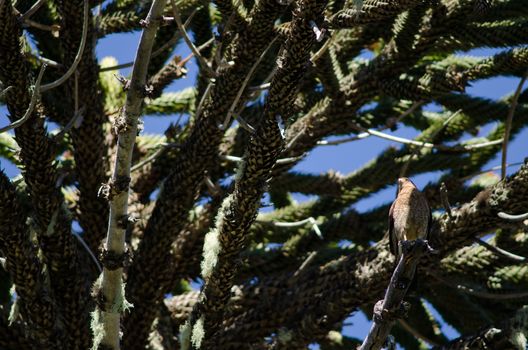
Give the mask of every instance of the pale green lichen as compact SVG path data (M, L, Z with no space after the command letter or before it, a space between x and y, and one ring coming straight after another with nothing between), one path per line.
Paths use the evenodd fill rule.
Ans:
M93 337L93 343L92 350L98 349L101 343L105 336L105 332L103 320L102 311L98 309L94 310L96 311L91 312L91 321L90 326L92 331ZM102 282L102 273L94 283L93 288L98 291L100 290Z
M284 328L280 328L277 335L278 342L282 344L286 344L290 342L292 340L293 336L292 331Z
M510 339L512 344L518 349L526 349L528 344L527 343L527 339L525 333L521 330L517 330L519 331L514 332L513 331Z
M125 297L125 292L126 284L122 282L120 293L117 294L115 302L112 308L113 313L114 312L121 313L128 310L133 307L133 304L127 301Z
M341 333L334 330L332 330L327 334L327 338L333 343L338 345L342 345L343 343L343 337Z
M190 348L191 329L190 322L188 319L185 323L185 324L181 325L179 329L180 334L179 332L180 349L183 350L189 350Z
M95 311L91 312L91 322L90 326L92 331L93 337L93 343L92 350L97 350L105 336L105 331L103 321L102 323L101 311L100 311L96 309Z
M16 320L19 316L19 308L20 304L19 298L16 298L13 303L10 310L8 318L8 323L10 327Z
M202 316L195 324L193 327L192 331L191 340L192 343L194 348L199 349L200 349L203 340L205 336L204 321L204 317Z
M203 259L201 263L201 267L202 275L203 279L207 279L211 275L213 270L217 263L218 259L218 254L220 253L221 247L220 242L218 238L219 234L217 229L213 229L207 233L204 240L203 253Z

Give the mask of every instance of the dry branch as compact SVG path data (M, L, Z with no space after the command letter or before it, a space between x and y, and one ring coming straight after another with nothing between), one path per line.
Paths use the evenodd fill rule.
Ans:
M373 322L368 334L359 350L377 350L381 349L387 338L395 321L399 318L405 317L409 306L404 304L403 299L414 277L416 271L416 267L422 254L426 252L428 247L426 241L416 240L418 241L403 241L399 243L401 245L403 253L391 277L389 286L386 291L384 299L377 302L374 308Z
M118 137L117 141L118 147L112 177L109 183L103 187L104 194L110 203L110 215L107 236L103 253L103 272L96 284L94 292L97 302L97 307L93 315L92 326L94 333L94 349L120 349L120 314L130 306L125 299L122 275L127 252L125 245L125 232L128 221L128 195L133 147L136 139L138 123L145 94L145 87L147 76L147 71L153 44L160 22L166 0L154 0L145 20L146 24L141 36L137 51L132 74L124 108L121 116L117 119L115 127Z

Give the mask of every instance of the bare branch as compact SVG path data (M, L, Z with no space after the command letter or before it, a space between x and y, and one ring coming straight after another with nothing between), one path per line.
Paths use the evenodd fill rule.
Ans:
M449 203L447 186L446 185L444 182L442 182L440 188L440 193L442 205L443 205L450 219L451 217L452 219L451 207Z
M453 283L447 279L444 278L436 274L429 272L429 274L442 283L446 285L456 289L464 293L485 299L506 300L528 298L528 292L518 292L496 293L491 293L489 292L476 290L470 287L458 284Z
M22 117L14 122L13 122L7 126L0 128L0 133L8 131L18 127L26 122L30 117L33 112L37 102L40 96L41 88L41 81L47 65L43 64L40 69L33 91L29 106L28 108ZM3 93L10 88L9 86Z
M363 139L368 137L372 135L368 132L364 132L354 136L332 141L321 140L316 143L319 145L326 146L337 145L362 139ZM412 104L407 110L397 117L395 121L381 128L378 128L377 131L382 131L390 128L407 116L414 112L417 108L423 105L424 101L417 101Z
M279 165L283 164L287 164L295 162L301 159L306 155L304 154L299 156L279 159L275 163ZM234 156L228 155L220 155L220 159L232 162L239 163L243 162L243 158L241 157Z
M101 266L97 258L93 252L88 245L81 236L77 234L73 234L73 235L79 242L83 247L85 250L89 255L94 264L97 268L97 269L100 273L103 271Z
M209 64L201 54L193 43L186 31L182 23L176 4L174 0L170 0L172 8L173 15L178 28L184 40L187 44L191 51L198 60L205 71L212 77L216 77L216 72L212 70Z
M164 143L166 144L161 144L159 148L157 150L147 157L133 166L132 166L130 172L134 172L138 170L147 164L150 163L160 156L167 148L174 147L180 147L180 145L178 144L174 144L172 143L168 144Z
M310 223L311 224L314 231L318 237L322 240L324 239L323 235L318 226L317 222L314 217L310 217L308 218L300 221L292 222L273 222L273 225L279 227L295 227L302 226L308 223Z
M3 98L4 96L5 95L10 91L12 90L13 86L9 86L7 87L1 91L0 92L0 98Z
M475 237L474 240L475 242L489 250L497 255L501 256L508 259L518 262L523 262L527 261L527 258L512 253L500 248L490 244L487 242L479 238Z
M30 9L20 16L20 21L24 22L36 12L39 10L42 5L44 5L47 0L38 0L32 5Z
M257 60L255 61L247 75L246 75L242 84L239 89L235 98L229 109L225 119L222 125L220 125L220 129L223 130L227 129L233 115L242 95L254 72L264 57L267 52L277 39L279 37L274 37L271 41L267 47L263 51Z
M118 134L118 147L112 177L108 184L103 186L103 191L110 203L110 213L108 230L103 255L103 269L102 278L98 279L94 288L94 293L99 294L96 299L104 301L98 303L96 310L93 315L92 327L95 333L100 332L94 338L94 349L120 349L120 323L121 313L131 306L125 299L123 282L122 278L124 262L126 260L125 233L128 221L128 196L132 153L137 133L138 122L145 94L145 86L152 49L166 0L154 0L147 16L137 51L129 88L126 98L125 106L121 116L117 119L115 127Z
M83 15L83 26L81 40L78 50L77 54L72 64L66 73L61 77L53 82L46 84L41 87L41 92L45 92L52 89L57 87L64 83L75 71L82 58L85 46L86 46L89 22L89 0L84 0Z
M162 53L167 49L177 43L181 36L180 32L176 32L173 37L152 53L151 59L156 57ZM116 70L127 68L133 66L134 61L124 63L119 65L100 68L100 72ZM189 16L184 24L184 27L188 27L192 19L197 12L198 8L196 8ZM214 42L214 38L211 38L210 40L203 44L197 49L200 51L207 47L213 42ZM192 52L189 59L193 56Z
M310 61L313 63L311 64L315 64L318 59L327 51L330 46L331 42L332 42L330 37L321 47L315 54L314 53L310 59Z
M524 84L528 76L528 69L522 77L520 81L512 98L510 109L509 109L505 125L504 139L503 143L502 152L502 159L501 166L502 164L501 173L501 178L504 179L506 175L507 150L510 136L511 127L515 110L517 106L519 97L521 93Z
M492 171L501 170L502 167L500 165L494 167L479 171L464 177L460 178L460 181L463 182L468 180L476 176L484 174ZM522 162L515 162L513 163L508 164L505 166L509 167L521 165L524 163Z
M476 144L463 144L452 146L447 146L440 144L434 144L427 142L417 141L395 136L389 135L378 131L373 129L366 129L356 125L354 127L359 130L363 131L377 137L388 140L404 144L417 146L425 148L429 148L436 149L444 151L472 151L481 148L488 147L496 145L503 143L503 139L494 140L480 143Z
M405 306L403 300L412 280L413 280L417 264L422 255L428 250L428 246L427 241L419 240L414 241L404 241L400 243L403 249L403 253L393 274L383 300L378 301L374 308L373 322L369 332L359 350L379 350L385 342L396 319L402 317L407 311L408 306Z
M503 212L499 212L498 215L500 218L513 221L519 221L523 220L528 219L528 213L521 214L517 215L508 214Z

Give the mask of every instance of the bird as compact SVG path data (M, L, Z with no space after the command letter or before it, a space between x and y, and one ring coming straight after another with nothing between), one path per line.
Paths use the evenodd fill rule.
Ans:
M427 240L431 229L432 218L431 211L426 198L424 194L418 190L414 183L408 178L402 177L398 179L398 190L396 198L392 204L389 211L389 230L390 250L392 254L396 256L396 265L399 261L402 253L398 243L401 241L408 241L420 239Z

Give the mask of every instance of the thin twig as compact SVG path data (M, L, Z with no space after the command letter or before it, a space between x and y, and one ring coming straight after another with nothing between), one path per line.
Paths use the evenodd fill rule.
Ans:
M506 176L506 172L507 152L513 118L515 110L517 106L519 97L521 93L523 86L528 76L528 69L522 77L517 87L512 99L510 109L509 109L505 125L504 139L503 143L502 152L502 159L501 166L502 164L501 173L501 179L504 179Z
M80 127L83 121L84 117L84 114L85 108L83 105L83 107L75 112L74 115L64 127L64 128L59 131L61 132L59 132L53 136L53 140L60 141L66 133L70 131L73 127L78 128Z
M214 56L214 60L218 68L223 68L225 65L223 61L221 56L222 54L223 44L224 40L220 40L216 48ZM221 34L221 37L224 37L224 34L227 33L230 28L230 27L234 21L235 16L238 12L233 10L228 19L223 27Z
M204 182L208 189L212 197L216 197L221 195L222 193L222 189L220 185L214 183L210 177L211 176L205 176L204 181Z
M43 64L41 67L36 81L28 108L24 114L21 118L2 128L0 128L0 133L8 131L18 127L26 122L30 117L33 111L40 96L41 88L41 81L47 65Z
M462 110L458 109L455 113L453 113L443 122L441 127L434 131L433 133L429 138L430 141L434 141L438 135L454 118L460 114ZM420 149L419 148L415 148L411 153L410 157L408 159L401 169L400 172L399 177L405 177L407 171L414 157L418 156L419 151Z
M63 68L63 65L53 60L43 57L37 55L37 54L32 53L28 54L30 55L38 61L42 63L44 63L48 65L48 67L59 68Z
M37 0L31 7L31 8L27 10L24 14L21 15L19 19L23 22L25 21L35 13L43 5L44 5L47 0Z
M204 104L206 100L209 96L211 92L213 86L215 82L214 79L210 79L210 80L203 94L197 107L195 115L195 119L198 119L200 116L203 109Z
M269 89L271 85L272 84L268 82L260 85L254 86L249 87L248 90L253 91L260 91Z
M255 130L249 123L245 121L245 119L240 116L241 112L244 108L244 106L241 106L241 110L237 113L235 113L236 119L241 127L245 130L252 134L256 131Z
M311 264L317 255L318 251L312 251L299 267L294 273L292 277L288 280L288 284L291 286L295 285L298 279L301 274L306 268L308 266Z
M427 252L428 248L427 242L422 240L404 241L399 243L403 252L393 273L388 287L383 300L379 300L374 307L373 318L373 322L367 336L364 340L359 350L380 350L385 342L396 319L401 318L406 312L408 307L404 304L403 299L415 274L417 264L423 254Z
M314 231L318 237L322 240L324 239L323 235L318 226L317 222L314 217L309 217L309 218L302 220L294 222L272 222L273 225L277 227L295 227L302 226L308 223L311 224Z
M159 146L163 146L165 147L160 147L154 152L150 155L141 161L132 166L130 172L134 172L138 170L147 164L153 161L161 155L167 148L172 147L178 147L181 145L173 144L165 144Z
M316 64L316 62L328 49L329 48L332 41L330 37L321 47L310 59L310 60L312 64Z
M9 86L7 87L3 90L0 93L0 98L3 98L4 96L5 95L11 90L13 89L13 86Z
M527 261L527 258L522 256L517 255L500 248L496 246L494 246L483 240L479 238L475 237L473 239L477 244L481 245L492 252L498 255L511 260L518 262L523 262Z
M303 134L306 128L306 125L303 125L303 126L299 132L291 139L285 147L282 153L285 153L289 151L297 141Z
M278 159L275 163L279 165L282 164L287 164L295 162L301 159L306 155L304 154L299 156L286 158ZM229 155L220 155L219 157L220 159L236 163L240 163L243 162L243 158L241 157Z
M287 164L294 163L304 158L307 154L308 153L304 153L298 156L291 157L278 159L276 162L277 165L282 165Z
M440 195L442 204L444 207L449 218L452 219L451 207L450 206L448 196L448 192L446 184L443 182L442 181L440 188Z
M447 279L445 279L436 274L429 272L429 274L442 283L448 286L458 290L464 293L472 295L478 297L487 299L502 300L506 300L526 298L528 297L528 292L521 292L501 293L501 294L482 291L478 291L470 287L465 286L458 284L453 283Z
M438 346L439 344L431 339L422 334L403 319L399 319L398 322L402 328L403 328L413 335L414 337L423 341L427 343L432 346Z
M528 213L521 214L517 215L508 214L504 212L499 212L498 215L501 218L506 220L517 221L521 221L527 219L528 219Z
M372 135L368 132L364 132L354 136L332 141L322 140L318 141L316 145L328 146L332 146L354 141L366 138ZM382 131L391 128L404 118L412 113L425 102L423 100L415 102L405 111L392 122L388 125L377 129L378 131Z
M373 129L366 129L359 126L354 126L359 130L366 132L374 136L384 139L404 144L417 146L425 148L429 148L436 149L444 151L470 151L503 143L503 138L496 140L488 141L476 144L463 144L452 146L448 146L440 144L434 144L427 142L417 141L405 138L389 135L378 131Z
M176 4L174 0L170 0L172 8L173 15L178 28L184 40L187 44L190 49L198 60L203 69L212 77L216 77L216 72L212 70L208 63L205 59L199 52L187 33L182 23Z
M176 32L172 38L170 39L159 48L152 53L151 59L156 57L162 53L168 48L172 46L177 43L181 36L180 32ZM100 73L101 72L116 70L127 68L133 66L134 60L129 62L113 66L105 67L99 69ZM189 16L184 24L184 27L187 27L199 8L195 8ZM214 37L208 41L200 46L198 49L200 51L207 47L214 41Z
M316 41L319 42L323 40L326 33L326 28L320 29L315 21L311 20L309 23L316 37Z
M479 171L464 177L460 178L459 180L462 182L466 181L476 176L484 174L492 171L501 170L502 167L503 166L499 165L491 168ZM516 166L524 164L524 162L516 162L508 164L507 163L507 167Z
M277 39L279 37L275 36L277 37L273 38L266 48L263 51L259 57L255 62L248 73L245 77L243 82L238 91L229 109L223 124L219 126L221 130L225 130L229 124L241 97L254 72L264 57L267 52L271 47Z
M60 26L60 25L55 24L49 25L45 25L37 22L30 19L26 19L23 23L25 27L31 27L36 28L43 31L47 31L51 32L52 36L55 37L59 37L61 27Z
M77 54L71 66L68 70L63 76L56 80L50 83L43 85L40 92L45 92L52 89L57 87L64 83L75 71L78 65L81 60L87 40L89 16L89 0L84 0L83 15L83 27L82 31L81 40Z
M81 236L77 234L73 234L75 237L83 247L88 253L100 273L103 271L101 266L97 258L93 252L88 245Z

